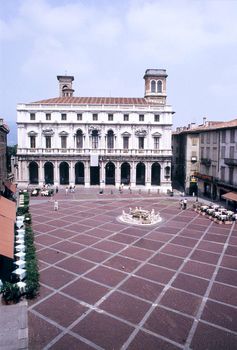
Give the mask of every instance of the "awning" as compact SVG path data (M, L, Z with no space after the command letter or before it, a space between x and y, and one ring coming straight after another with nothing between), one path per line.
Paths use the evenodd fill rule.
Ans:
M2 196L0 196L0 255L2 255L13 259L14 255L14 226L16 218L16 204L12 201L9 200Z
M4 181L4 184L12 193L16 193L16 185L9 181Z
M6 217L4 217L0 215L0 255L6 256L7 257L13 259L14 255L14 222L13 220Z
M14 201L9 200L2 196L0 196L0 215L11 219L15 222L16 218L16 205Z
M229 192L227 193L223 195L222 194L222 198L224 198L224 199L237 202L237 192Z

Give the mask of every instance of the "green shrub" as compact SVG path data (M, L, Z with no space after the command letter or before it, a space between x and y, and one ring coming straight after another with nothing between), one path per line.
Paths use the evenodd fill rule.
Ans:
M20 300L21 294L19 288L16 284L13 284L9 282L4 282L4 283L1 289L2 293L2 296L5 302L8 303L12 301L12 302L16 303Z

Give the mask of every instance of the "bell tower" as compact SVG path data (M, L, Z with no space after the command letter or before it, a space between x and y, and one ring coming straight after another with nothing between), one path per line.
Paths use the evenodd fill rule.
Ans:
M145 72L144 78L145 82L145 93L144 97L159 104L164 105L166 104L166 79L168 75L166 74L166 70L164 69L147 69Z
M73 95L74 90L72 88L72 83L74 79L74 76L69 76L66 75L62 76L57 76L57 78L59 82L59 96L62 97L72 97Z

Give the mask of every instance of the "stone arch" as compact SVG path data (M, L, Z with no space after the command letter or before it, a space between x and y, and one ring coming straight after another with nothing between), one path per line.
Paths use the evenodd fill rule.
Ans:
M136 167L136 185L145 185L145 174L146 170L145 165L143 162L139 162Z
M33 161L29 163L29 183L32 184L37 184L39 183L39 179L38 172L39 174L38 168L39 168L37 163L34 161Z
M124 185L128 185L130 184L130 180L131 174L130 176L131 171L131 167L129 163L128 162L124 162L123 164L122 162L121 169L121 184L123 183Z
M105 167L105 184L108 185L115 185L115 167L114 163L110 161L110 162L107 163Z
M152 164L151 171L151 185L161 186L160 185L160 181L161 167L159 163L157 162L156 162Z
M67 162L61 162L59 166L60 182L61 185L68 185L69 183L69 166Z
M44 180L45 184L54 184L54 167L52 163L53 162L47 161L44 165Z
M78 161L75 165L75 184L83 184L85 183L84 174L84 163L80 161Z

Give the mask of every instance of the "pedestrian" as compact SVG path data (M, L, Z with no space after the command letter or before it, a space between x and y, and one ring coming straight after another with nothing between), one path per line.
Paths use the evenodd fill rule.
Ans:
M187 207L187 201L186 197L183 201L183 209L186 209Z
M56 195L58 192L58 186L56 186Z
M65 194L68 195L68 187L66 186L65 190Z
M179 203L180 210L181 209L183 209L183 199L181 199Z
M56 199L54 202L54 211L58 211L58 202Z

